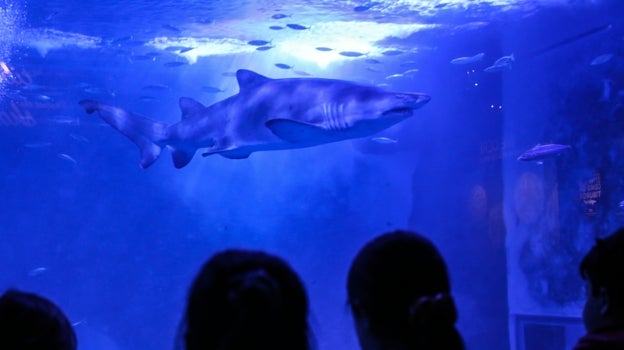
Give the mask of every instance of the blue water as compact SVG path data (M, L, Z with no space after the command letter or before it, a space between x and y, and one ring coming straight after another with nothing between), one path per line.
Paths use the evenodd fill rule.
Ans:
M416 229L437 243L448 262L460 315L459 327L470 349L523 349L539 343L551 349L568 348L578 335L583 297L577 262L595 239L624 224L622 171L624 100L624 5L619 1L339 1L138 1L2 1L0 9L0 291L12 286L43 294L61 306L75 326L81 349L172 349L188 286L201 264L215 251L230 247L262 249L285 257L304 279L310 297L312 327L320 350L358 348L346 302L345 279L350 260L364 243L379 233L398 228ZM167 149L150 169L140 169L137 147L94 115L87 115L77 102L84 99L99 100L170 124L180 120L178 97L187 95L208 106L239 91L232 72L247 68L272 78L323 77L386 86L389 90L426 92L433 99L411 118L372 137L295 150L259 152L244 160L196 156L186 168L174 169ZM572 145L571 151L539 162L520 162L516 157L540 142ZM539 340L522 338L519 326L526 315L551 323L577 326L535 333ZM514 54L514 62L498 72L485 72L497 59ZM484 53L482 59L465 65L451 64L451 59ZM247 43L253 40L269 41L265 51Z

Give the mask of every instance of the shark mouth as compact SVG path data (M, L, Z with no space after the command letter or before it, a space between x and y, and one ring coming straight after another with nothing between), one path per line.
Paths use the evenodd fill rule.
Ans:
M387 116L389 115L403 117L408 117L412 115L413 113L413 108L407 107L398 107L386 111L382 113L383 116Z

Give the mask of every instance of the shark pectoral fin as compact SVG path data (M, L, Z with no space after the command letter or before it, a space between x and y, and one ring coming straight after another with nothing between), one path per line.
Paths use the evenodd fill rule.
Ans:
M245 159L249 157L251 153L247 151L243 151L234 147L229 148L223 149L224 148L208 150L201 154L205 157L215 154L219 154L225 158L234 159Z
M288 119L273 119L267 121L265 124L274 134L282 139L292 143L311 141L322 142L327 138L328 132L324 129L315 125L306 123L299 122Z
M190 150L179 148L175 148L171 147L172 153L172 159L173 157L174 166L179 169L187 165L192 159L194 155L195 151L195 150L190 151Z

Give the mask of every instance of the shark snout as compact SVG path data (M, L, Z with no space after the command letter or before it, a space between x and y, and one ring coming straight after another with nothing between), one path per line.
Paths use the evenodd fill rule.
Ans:
M412 114L413 110L417 109L421 107L430 101L430 96L425 94L419 93L404 93L400 94L395 94L394 99L393 106L384 112L383 114L387 116L392 115L402 115L406 117Z

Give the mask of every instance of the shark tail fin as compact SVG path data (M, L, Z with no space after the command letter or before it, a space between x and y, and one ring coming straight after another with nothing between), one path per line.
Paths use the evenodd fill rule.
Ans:
M139 147L141 153L140 168L147 168L156 161L160 154L163 146L166 144L168 124L156 121L127 111L120 108L105 104L92 100L85 100L78 102L89 115L97 111L99 116L106 122L131 140Z

